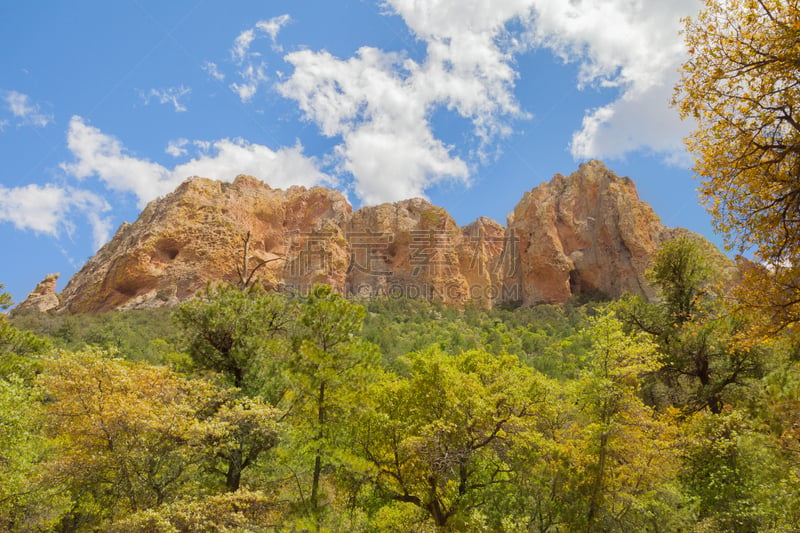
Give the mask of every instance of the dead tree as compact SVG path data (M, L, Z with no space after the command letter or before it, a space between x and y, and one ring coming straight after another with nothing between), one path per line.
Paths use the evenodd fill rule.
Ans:
M282 257L277 257L269 259L259 259L257 264L251 269L249 269L249 244L251 236L251 232L249 230L244 240L244 248L242 258L241 266L236 268L239 279L239 287L242 291L248 288L254 283L255 279L254 277L257 272L267 264L276 261L283 259Z

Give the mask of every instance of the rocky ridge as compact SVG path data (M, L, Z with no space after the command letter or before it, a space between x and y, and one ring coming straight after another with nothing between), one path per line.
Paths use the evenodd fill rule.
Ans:
M599 161L590 161L569 176L559 175L526 193L508 219L506 227L485 217L461 228L445 210L419 198L361 208L355 212L340 192L320 187L274 189L250 176L238 176L232 184L197 177L188 179L172 193L149 204L133 224L123 224L112 239L71 279L61 294L58 309L75 313L174 305L189 298L209 282L245 283L250 275L270 289L302 292L317 283L327 283L346 295L419 297L459 305L475 300L483 305L561 303L575 294L601 293L614 298L626 292L652 295L644 275L659 244L687 231L665 228L651 208L639 199L632 180L616 176Z

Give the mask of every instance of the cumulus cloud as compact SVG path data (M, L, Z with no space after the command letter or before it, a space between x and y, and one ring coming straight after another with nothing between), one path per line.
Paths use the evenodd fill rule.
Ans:
M299 143L292 147L284 147L276 150L240 139L224 139L212 141L176 142L172 146L179 156L187 154L189 145L195 150L194 158L170 168L157 163L130 155L119 140L86 123L83 118L75 116L71 119L67 139L68 146L76 161L60 165L64 171L80 180L93 176L98 178L111 190L133 193L137 197L140 208L155 198L171 191L189 176L200 176L229 181L238 174L249 174L261 179L275 187L287 187L293 185L303 185L310 186L322 183L331 183L330 178L320 171L315 160L304 155L303 148Z
M95 194L89 191L48 184L43 186L31 184L21 187L7 188L0 185L0 221L10 222L19 229L56 236L63 230L70 234L73 230L74 226L70 219L71 215L76 211L84 215L92 226L94 246L98 248L109 239L110 220L102 215L111 209L107 202Z
M133 192L139 199L142 206L148 201L169 191L180 181L170 183L170 175L167 169L158 164L127 155L120 141L85 123L81 117L73 116L70 122L67 138L67 144L75 159L74 163L65 163L61 165L63 170L79 179L95 176L99 177L112 190Z
M638 0L442 0L433 3L414 0L385 0L386 13L400 15L409 29L427 47L424 59L415 62L404 55L362 46L352 58L336 58L326 51L299 50L284 56L295 70L277 86L281 95L296 101L305 118L317 124L323 135L342 139L335 152L340 159L338 168L353 174L355 191L367 204L424 194L424 190L445 179L469 182L469 166L463 150L458 153L434 136L430 119L435 109L449 110L472 122L476 145L467 151L468 160L483 162L493 143L511 132L514 121L529 116L519 105L514 93L517 74L514 61L518 55L536 47L550 49L560 60L579 64L578 88L601 91L608 95L608 104L586 111L582 124L577 124L570 147L575 158L618 158L634 150L656 151L672 162L686 161L681 140L688 130L668 104L685 51L679 32L680 18L697 12L700 0L676 0L672 2L645 2Z
M653 85L642 91L627 89L620 98L605 106L589 111L584 117L581 128L573 136L570 148L573 155L577 158L603 158L618 159L635 150L645 150L661 154L668 163L683 167L691 166L691 160L683 145L682 139L688 132L689 125L681 121L678 115L670 110L667 104L671 97L673 84L666 84Z
M513 42L502 40L506 22L529 12L524 2L473 2L468 7L462 2L423 3L401 0L391 0L386 5L401 15L413 33L427 44L427 55L421 63L402 55L364 46L350 59L339 59L324 51L300 50L284 57L295 70L278 88L282 95L296 101L307 119L316 123L324 135L343 139L336 149L341 169L353 174L355 192L366 204L424 195L426 189L444 180L469 181L469 166L453 149L434 136L430 119L433 109L445 108L472 122L477 141L476 152L480 158L484 149L495 140L511 132L510 121L525 116L512 93L517 75L511 65Z
M55 235L64 210L66 206L66 190L52 185L41 186L32 184L23 187L7 188L0 186L0 219L13 223L18 229L28 229L38 232Z
M182 85L178 87L172 87L164 89L157 89L153 88L146 92L140 90L140 96L146 105L148 105L153 98L161 104L172 104L176 112L185 112L187 109L180 99L192 92L190 88Z
M6 108L17 121L17 126L45 127L53 120L53 116L42 112L40 106L32 103L28 95L13 90L0 92L5 103ZM3 124L7 125L8 121L4 119Z
M614 158L639 148L662 153L669 160L675 161L684 158L681 140L688 131L689 125L681 123L675 111L669 108L670 95L678 76L677 71L685 56L685 48L679 33L681 18L695 14L700 8L700 0L675 0L671 2L642 2L626 0L608 0L563 2L559 0L533 0L534 12L530 27L533 44L549 48L565 61L576 62L580 65L578 83L580 87L592 86L617 88L618 96L614 101L597 109L587 110L581 127L573 136L571 151L576 158L603 157Z

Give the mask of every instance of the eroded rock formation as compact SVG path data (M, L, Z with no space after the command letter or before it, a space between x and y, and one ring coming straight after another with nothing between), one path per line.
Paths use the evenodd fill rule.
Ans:
M56 285L60 274L55 273L53 274L48 274L22 302L14 309L14 313L29 311L44 313L58 307L60 303L59 297L56 293Z
M509 218L508 230L516 237L519 248L519 269L516 275L522 289L523 304L566 301L572 294L597 292L615 297L627 292L650 295L651 291L644 277L653 255L661 243L674 237L677 231L665 228L649 205L640 201L633 180L618 177L597 160L582 165L569 178L558 174L550 181L526 193Z
M478 299L484 304L563 302L576 293L602 293L614 297L627 292L650 294L644 275L658 246L678 232L664 227L650 207L639 200L632 180L618 177L598 161L583 164L572 176L558 176L526 193L509 218L506 228L485 217L460 228L445 210L419 198L353 210L341 193L321 187L274 189L252 177L239 176L232 184L192 177L166 197L150 202L134 224L123 224L113 238L70 281L62 293L62 308L75 313L171 305L187 299L209 282L243 283L244 242L247 241L247 268L258 268L257 279L271 289L304 291L316 283L328 283L345 294L368 297L376 295L422 297L459 305Z

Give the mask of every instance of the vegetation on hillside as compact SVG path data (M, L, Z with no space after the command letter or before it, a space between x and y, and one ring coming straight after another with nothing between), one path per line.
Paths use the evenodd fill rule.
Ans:
M681 239L664 245L649 276L660 294L654 303L634 296L611 302L487 310L475 307L459 310L417 300L381 299L359 302L347 300L323 285L303 297L268 292L258 287L211 286L177 309L76 316L24 315L0 321L0 421L7 436L0 454L5 483L0 494L1 528L11 531L540 531L791 531L800 520L800 472L797 441L800 370L787 336L756 342L740 334L749 331L746 315L730 315L721 278L693 240Z
M798 6L794 0L706 0L704 12L685 26L690 56L676 99L683 113L699 120L691 143L718 226L742 246L754 245L768 266L744 265L738 277L719 270L694 240L681 238L663 246L648 276L659 296L519 309L454 309L421 301L394 299L349 301L323 285L302 297L266 292L244 275L239 286L210 286L180 308L95 315L0 315L0 530L19 532L143 531L154 532L362 531L367 532L586 532L675 531L711 532L796 531L800 516L800 363L797 347L798 287L797 87ZM12 305L0 284L0 310Z

